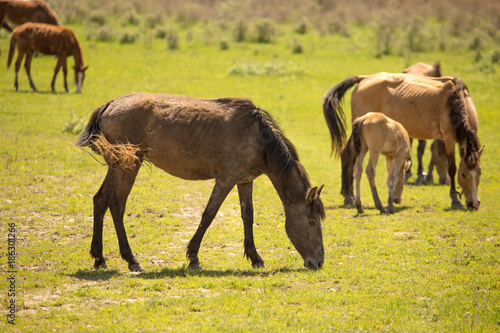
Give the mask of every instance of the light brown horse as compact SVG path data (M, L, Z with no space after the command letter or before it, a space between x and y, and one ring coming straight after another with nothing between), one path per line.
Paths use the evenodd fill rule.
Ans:
M46 55L54 55L58 57L51 83L51 89L55 93L55 83L56 77L61 67L63 70L65 91L69 92L67 81L67 57L73 56L75 61L74 69L75 75L76 92L81 93L86 70L89 67L84 65L84 61L83 50L74 33L69 27L57 26L40 23L33 23L29 22L18 27L14 30L11 36L7 64L7 68L10 67L16 48L18 51L18 56L15 65L15 81L14 85L17 91L19 90L18 75L22 60L26 55L25 64L25 68L31 87L34 91L38 91L31 77L31 62L35 51L39 52Z
M50 24L55 25L60 25L57 16L47 3L41 0L0 0L0 23L2 27L10 32L14 31L8 23L18 26L28 22L33 22Z
M347 145L353 144L355 163L354 170L354 177L356 181L356 195L355 204L359 214L364 213L361 202L361 196L360 185L363 169L363 163L365 155L369 150L370 156L366 171L375 205L381 214L394 213L395 211L394 203L400 203L402 195L405 178L405 173L410 164L411 151L409 137L407 132L401 124L389 118L381 113L368 113L354 120L352 127L352 133ZM384 155L386 159L387 171L387 184L389 189L388 202L388 210L384 208L379 197L375 181L376 168L380 154Z
M418 166L417 169L417 179L415 180L415 184L421 184L425 182L429 183L433 183L432 175L432 171L436 163L440 180L449 185L449 176L447 172L442 174L438 171L444 170L442 166L447 165L447 159L443 152L437 152L431 156L437 157L436 161L431 159L428 169L430 170L425 176L422 160L426 145L426 140L418 140L417 155ZM432 77L443 77L441 69L440 62L436 62L432 65L421 62L418 62L403 70L403 73L422 75ZM410 168L406 173L406 179L410 178L412 174ZM435 145L431 145L431 149L438 149L443 146L437 144ZM410 138L410 144L412 144L413 138ZM443 159L438 157L443 156Z
M478 188L481 171L480 158L483 151L481 147L476 133L471 126L468 116L468 109L474 108L474 104L463 81L455 77L428 78L418 75L381 73L373 75L349 77L328 91L324 98L323 106L325 118L331 134L333 150L338 153L344 148L346 139L345 118L341 104L341 100L348 89L358 84L351 97L351 111L353 120L369 112L380 112L401 123L411 137L419 139L440 139L444 141L448 159L451 182L450 196L452 200L452 208L462 208L455 186L455 177L457 170L455 159L455 143L459 143L460 155L460 162L458 170L458 182L465 194L467 207L477 209L481 206L478 194ZM352 175L351 150L348 145L342 153L342 193L346 204L353 204L352 186Z
M274 186L284 206L286 231L292 243L304 260L305 266L314 270L323 266L324 252L321 223L326 215L320 197L323 187L312 187L306 172L299 161L297 151L270 115L247 100L238 98L200 99L191 97L142 93L135 93L116 98L95 109L86 128L77 141L78 146L89 146L103 155L109 166L108 172L101 187L94 197L94 228L90 254L95 258L94 268L107 267L102 251L102 238L103 220L106 210L110 208L119 242L121 255L129 264L129 270L141 271L142 267L133 255L128 243L123 222L126 201L144 158L174 176L189 180L215 179L214 187L198 228L187 247L187 256L191 268L200 268L198 253L202 239L224 200L234 186L238 187L244 230L244 253L251 261L253 267L261 267L265 264L254 246L253 231L253 209L252 196L253 180L262 174L266 174ZM96 135L102 134L102 140Z

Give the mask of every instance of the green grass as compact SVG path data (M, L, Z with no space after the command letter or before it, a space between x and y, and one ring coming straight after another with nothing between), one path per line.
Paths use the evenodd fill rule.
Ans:
M0 75L0 219L5 236L10 222L17 224L16 326L1 322L1 330L29 332L50 331L372 331L500 331L500 182L498 178L500 82L499 65L493 65L494 72L481 72L474 62L474 52L466 48L451 52L433 52L414 54L411 62L440 60L445 74L461 76L468 85L480 115L479 137L486 147L482 159L481 208L477 212L451 211L447 186L405 186L402 203L393 216L381 216L374 207L365 175L362 190L366 214L357 217L355 208L343 207L340 193L340 162L330 157L329 134L321 111L322 97L329 88L350 75L400 71L408 65L408 59L396 55L374 58L374 45L355 27L350 38L310 33L301 36L304 53L293 54L288 45L292 34L286 31L272 44L231 43L226 51L217 44L185 39L188 32L182 29L179 49L168 51L165 40L153 39L150 45L140 41L133 44L106 43L86 40L84 26L74 26L84 48L86 63L90 65L82 94L75 94L72 69L68 75L71 94L63 93L61 75L56 83L57 94L49 93L55 58L40 57L33 59L33 79L42 93L31 93L24 71L20 73L20 92L13 91L13 68ZM200 257L204 270L198 272L186 269L185 248L198 224L214 182L190 182L171 177L157 168L143 167L130 196L126 213L126 226L132 249L146 270L143 274L130 273L120 255L111 217L105 218L104 249L111 270L92 271L89 250L92 232L92 199L107 170L74 144L76 136L63 130L68 124L86 122L92 110L116 96L136 91L177 94L201 97L242 96L274 114L297 149L314 185L326 184L322 196L328 212L323 227L326 256L324 269L313 272L302 268L302 260L286 236L281 202L265 175L255 182L255 241L267 268L254 270L243 256L243 233L236 190L229 195L201 244ZM281 75L230 75L232 69L271 64L293 64ZM3 235L0 291L3 314L8 301L6 239ZM377 182L382 198L386 199L385 162L379 162ZM1 61L6 61L8 39L5 33L0 34Z

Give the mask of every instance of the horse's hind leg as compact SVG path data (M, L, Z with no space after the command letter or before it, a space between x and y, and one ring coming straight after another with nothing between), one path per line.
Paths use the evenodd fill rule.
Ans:
M19 47L18 48L18 56L16 60L15 67L15 80L14 84L16 91L19 91L18 76L22 61L26 53L26 49Z
M366 169L366 173L369 181L372 194L374 202L376 207L380 212L382 214L387 214L387 212L383 206L380 200L376 186L375 182L376 168L380 154L379 152L374 152L372 149L370 152L370 156L368 165Z
M362 176L363 168L363 161L367 151L366 149L362 149L359 155L357 156L353 172L356 184L356 190L355 205L359 214L363 214L364 210L362 208L360 189L361 185L360 186Z
M26 53L25 65L25 69L29 80L30 85L33 90L38 92L38 90L35 85L32 79L31 74L31 64L34 52L30 49L28 49Z
M241 214L244 226L244 253L246 257L250 259L252 263L252 267L257 268L264 267L264 262L260 256L257 252L254 242L253 231L253 225L254 221L253 216L253 203L252 198L253 186L253 182L242 184L238 184L238 190L240 201L241 210Z
M132 253L130 246L128 242L123 220L127 199L132 188L141 165L140 163L136 163L131 170L125 170L117 168L113 171L116 173L114 186L109 201L109 207L113 220L118 239L121 257L128 262L128 266L131 271L143 271L143 268Z
M203 236L215 217L221 205L235 184L236 183L226 180L216 179L216 181L209 200L203 213L201 221L196 232L188 244L186 253L187 257L190 261L189 267L195 269L202 269L198 258L198 254Z
M423 184L425 176L424 172L423 161L423 157L425 150L426 144L426 140L418 140L417 154L418 162L417 174L417 178L415 182L418 185Z
M102 241L103 229L103 220L109 205L110 198L114 189L115 180L116 176L113 169L109 167L106 177L97 193L93 196L94 212L94 219L93 234L90 253L95 260L94 267L95 269L104 268L108 268L104 257L103 256L103 245Z

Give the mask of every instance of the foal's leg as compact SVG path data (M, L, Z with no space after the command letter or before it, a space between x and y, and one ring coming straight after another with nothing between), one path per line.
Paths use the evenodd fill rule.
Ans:
M253 231L253 221L254 223L253 214L253 205L252 196L253 186L253 182L248 182L250 183L238 184L238 190L240 201L241 210L241 214L244 226L244 253L246 257L250 259L252 263L252 267L257 268L264 267L264 263L261 257L257 252L254 242Z
M113 220L118 239L121 257L127 261L129 265L129 270L134 271L143 271L143 268L138 261L133 255L129 244L127 238L123 220L126 204L126 202L132 188L141 165L140 163L136 163L132 170L115 169L116 176L115 177L115 184L109 200L109 207Z
M424 181L425 174L424 173L423 161L422 161L425 150L426 144L426 140L418 140L417 154L418 160L417 178L415 182L415 184L419 185L423 183Z
M62 57L58 57L55 68L54 67L54 72L53 77L51 83L51 89L54 94L55 92L55 85L56 77L62 65Z
M386 157L387 173L387 179L388 193L389 191L388 198L388 213L393 214L395 211L394 203L395 201L395 191L396 185L398 181L398 175L402 165L397 159Z
M370 156L368 165L366 169L366 173L369 181L372 194L376 208L380 211L381 214L387 214L387 212L383 206L380 200L377 190L376 186L375 181L376 168L380 154L380 152L376 151L370 150Z
M187 257L190 261L189 267L195 269L202 269L198 258L198 254L203 236L215 217L221 205L235 184L234 182L220 179L216 179L215 185L212 191L212 193L205 209L202 215L202 218L197 230L188 245L186 253Z
M35 85L32 79L31 74L31 63L33 56L34 52L30 49L28 49L26 53L25 65L25 69L29 80L30 85L33 90L38 92L38 90Z
M355 164L353 170L354 177L356 184L356 190L355 205L359 214L363 214L365 212L362 208L361 198L360 191L360 186L363 170L363 163L367 150L363 147L359 155L357 156Z
M104 268L108 268L104 257L103 256L103 245L102 241L103 229L103 220L109 205L110 198L114 189L116 176L113 169L109 167L106 177L97 193L93 196L94 212L94 219L93 234L90 253L95 260L94 267L95 269Z

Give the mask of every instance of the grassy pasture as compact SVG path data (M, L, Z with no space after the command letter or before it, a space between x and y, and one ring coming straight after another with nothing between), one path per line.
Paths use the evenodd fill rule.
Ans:
M2 320L1 331L25 332L54 331L371 331L500 331L500 187L498 159L499 147L500 68L496 64L484 72L474 60L475 52L467 48L413 54L411 58L393 54L376 58L366 29L354 26L351 37L310 33L299 36L304 52L295 54L290 51L291 27L286 25L273 44L231 43L226 51L217 43L203 43L186 37L193 32L180 28L180 48L168 51L165 40L155 39L128 44L87 40L88 27L77 24L73 26L84 47L86 63L90 65L82 94L75 94L72 69L68 75L71 94L63 93L61 73L56 84L59 93L49 93L55 59L41 56L33 60L32 75L41 93L32 93L23 70L20 74L20 93L13 90L13 68L0 75L0 217L3 235L7 235L9 222L16 227L16 326ZM104 247L110 270L91 271L93 261L88 254L92 231L92 199L107 170L74 144L76 136L63 130L68 124L85 122L94 108L119 95L136 91L178 94L201 97L246 96L276 117L297 149L314 185L327 184L322 196L328 212L323 227L326 256L324 269L313 272L303 268L301 259L286 236L281 203L269 180L264 176L255 181L255 241L267 268L253 270L243 256L243 233L236 190L230 194L203 240L200 255L203 271L187 270L184 248L195 231L214 182L189 182L171 177L158 169L143 166L127 204L126 225L131 247L146 271L140 274L130 273L120 256L111 217L105 218ZM366 214L358 217L354 208L343 207L340 191L340 162L330 157L329 135L321 112L322 95L332 86L350 75L400 71L412 62L441 60L444 73L462 77L469 87L480 116L479 138L486 147L482 158L481 209L476 212L450 210L449 188L436 185L405 187L402 203L393 216L380 216L374 207L365 176L362 189ZM1 237L1 314L8 314L7 236ZM386 197L384 160L379 163L377 183L382 198ZM8 36L0 33L1 62L6 61ZM251 75L247 68L268 69L268 74Z

